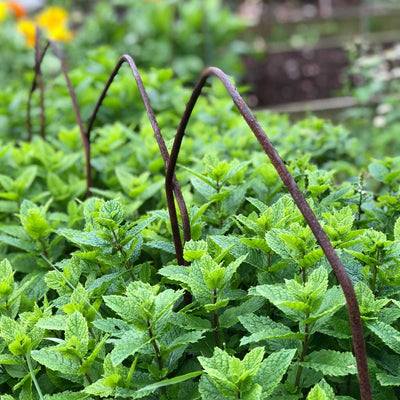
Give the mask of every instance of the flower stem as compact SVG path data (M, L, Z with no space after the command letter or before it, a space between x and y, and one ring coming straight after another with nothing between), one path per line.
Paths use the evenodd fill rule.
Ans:
M33 382L39 396L40 400L44 400L44 397L41 391L41 389L37 381L34 370L33 369L31 360L30 356L30 352L27 352L25 356L24 357L30 373L32 381Z

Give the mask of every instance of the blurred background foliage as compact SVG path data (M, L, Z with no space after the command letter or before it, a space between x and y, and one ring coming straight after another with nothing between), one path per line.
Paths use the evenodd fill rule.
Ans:
M400 126L399 98L400 74L400 50L395 38L399 37L398 19L400 12L398 0L294 0L290 1L246 0L225 1L219 0L190 1L174 0L117 0L103 1L63 0L33 1L21 0L20 2L0 1L0 53L6 62L0 63L0 128L4 134L23 139L25 133L26 98L33 76L34 58L32 25L37 22L49 37L62 41L62 47L83 115L86 120L105 81L120 55L126 53L132 55L145 78L153 106L157 111L174 110L174 117L168 116L168 129L172 132L191 87L204 67L208 65L218 66L235 79L248 94L249 104L263 110L277 104L271 111L280 113L286 110L278 105L282 102L301 101L300 111L291 113L289 119L294 122L312 113L344 124L351 137L359 138L359 147L371 156L397 155L400 150L399 130ZM60 125L70 128L74 123L73 115L63 112L69 105L67 90L61 76L59 62L50 52L45 58L43 67L46 95L48 131L55 134ZM130 121L143 111L127 70L123 71L112 89L99 116L99 123L107 123L113 120ZM317 109L307 102L315 99L337 98L338 108L324 109L322 100ZM344 57L339 69L329 58L336 56L333 49ZM34 97L33 118L38 118L38 96ZM335 76L324 73L325 64L330 64ZM345 97L351 99L350 106L341 106ZM264 104L261 94L272 100ZM330 84L337 79L336 87ZM18 4L26 7L21 11Z

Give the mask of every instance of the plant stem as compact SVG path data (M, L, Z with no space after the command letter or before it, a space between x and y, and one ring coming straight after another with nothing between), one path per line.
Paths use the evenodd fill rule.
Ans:
M373 275L371 285L371 289L374 294L375 294L376 286L376 282L378 269L380 254L380 250L378 247L376 257L378 261L378 264L374 265L373 264L372 270L373 268Z
M46 244L44 239L42 238L40 239L39 240L42 247L43 253L43 254L46 258L50 258L49 257Z
M309 326L307 323L305 326L305 337L303 342L302 351L299 362L303 362L305 357L307 353L307 350L309 338ZM298 389L299 386L303 367L299 365L296 376L295 385ZM308 318L310 314L307 314L306 318Z
M10 308L8 300L8 299L7 297L5 301L6 305L6 309L7 315L8 317L12 316L10 314Z
M114 238L116 247L119 252L120 250L121 255L126 256L126 254L123 248L120 244L120 242L114 230L111 227L111 231Z
M40 400L44 400L44 397L41 391L41 389L37 381L32 365L30 356L30 352L27 352L25 356L24 357L30 373L32 381L38 393Z
M148 321L147 319L147 324L149 336L150 338L154 349L158 364L158 367L161 374L163 367L163 363L161 353L159 348L154 337L150 323L149 319ZM163 387L161 389L163 395L166 396L166 389L167 388Z
M214 315L213 326L215 337L215 342L217 347L220 347L219 339L218 322L218 313L216 309L214 312ZM217 302L217 291L215 287L214 292L214 298L213 303L216 304Z
M121 254L124 258L126 257L126 253L122 246L121 245L119 240L114 230L111 227L111 231L114 238L116 248ZM125 267L129 274L133 282L135 279L135 278L131 269L129 267L128 262L127 260Z

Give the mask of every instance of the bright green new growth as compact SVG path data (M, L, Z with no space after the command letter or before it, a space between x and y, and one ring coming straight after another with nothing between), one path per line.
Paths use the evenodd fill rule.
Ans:
M277 353L273 353L263 361L264 355L264 348L257 347L246 354L242 361L217 348L214 351L212 358L199 357L199 360L206 374L201 377L200 382L199 389L203 399L218 399L222 397L228 399L266 399L274 390L282 378L295 354L295 349L291 350L283 350Z
M192 240L184 245L184 258L191 266L177 265L168 212L163 192L165 167L139 95L132 84L130 71L121 71L103 105L91 137L93 197L84 201L85 177L80 135L69 109L70 100L58 81L50 82L46 104L47 142L34 135L32 142L0 143L0 165L7 174L0 177L0 400L66 400L120 398L157 400L241 399L294 400L300 399L347 400L360 398L345 298L316 240L276 172L247 128L219 83L206 88L186 132L176 172L190 215ZM356 143L343 128L314 117L291 124L287 116L260 113L257 117L277 148L332 242L353 283L360 305L374 400L396 400L400 394L400 355L399 240L400 236L399 159L374 160L367 174L359 175L355 163L361 156ZM141 72L169 150L187 91L169 70ZM91 53L87 66L75 69L71 75L83 113L90 111L100 83L109 72L114 55L104 48ZM4 92L0 100L17 107L0 120L5 135L25 137L27 126L16 118L26 113L23 93L17 90L15 96ZM156 23L166 23L162 13Z

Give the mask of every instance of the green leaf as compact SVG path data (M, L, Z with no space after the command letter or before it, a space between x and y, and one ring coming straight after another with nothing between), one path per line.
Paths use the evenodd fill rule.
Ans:
M388 168L381 163L379 162L372 162L368 167L368 169L371 175L372 176L379 181L384 182L386 176L389 172Z
M72 340L76 340L77 346L77 351L81 359L87 353L88 349L89 338L88 333L88 328L86 320L83 316L79 311L75 311L67 320L66 325L65 336L65 340L67 343Z
M227 393L223 394L218 390L216 386L211 379L207 375L203 375L200 380L199 385L199 391L201 395L202 400L236 400L238 396L233 393Z
M185 260L191 262L197 259L199 259L205 254L206 254L208 247L206 242L202 240L197 241L190 240L190 241L185 243L184 252L184 256Z
M379 382L382 386L400 386L400 376L395 376L387 374L383 372L378 372L376 375L376 377Z
M137 316L135 304L132 300L123 296L113 295L104 297L105 304L119 315L124 321L129 322L133 322L137 320Z
M111 353L111 359L112 363L116 366L120 364L128 357L138 352L147 342L147 337L144 332L134 331L129 331L124 334L120 340L113 341L115 342L114 348Z
M149 246L147 247L158 249L170 254L174 254L175 256L175 248L173 244L169 242L165 241L149 241L151 242L146 242L146 246Z
M78 400L85 399L90 395L82 392L78 392L66 391L61 393L50 395L46 395L44 396L44 400Z
M107 247L111 244L106 240L99 237L94 231L88 232L84 232L76 230L70 229L59 229L56 234L63 236L68 240L78 245L87 245L95 247Z
M296 353L297 349L283 349L279 351L274 353L273 353L266 358L262 363L255 377L254 382L259 384L262 388L262 398L266 398L272 394L275 389L281 381L283 376L286 372L290 365L292 360Z
M189 314L185 314L182 312L177 313L173 313L170 318L169 322L175 325L186 329L203 330L207 330L211 329L211 323L209 320L205 319Z
M329 398L328 396L322 388L317 384L311 389L306 399L307 400L329 400Z
M67 317L66 315L53 315L55 316L41 318L36 324L36 326L43 329L52 330L64 330L66 329Z
M20 218L23 225L26 231L32 239L37 240L43 239L47 235L51 232L50 226L49 225L45 218L45 214L46 206L42 207L38 207L33 203L27 200L24 200L21 205L20 210Z
M112 229L116 228L123 222L124 216L124 210L120 202L116 200L111 200L105 202L100 208L98 217L96 217L96 221L101 225L106 226Z
M184 346L191 343L195 343L202 339L204 331L191 331L193 332L188 332L181 335L177 337L173 340L168 343L165 349L166 352L170 352L182 346Z
M219 326L226 328L230 328L239 321L239 317L246 314L250 314L256 311L262 307L265 302L262 298L257 296L250 299L244 302L236 307L230 307L222 313L219 319Z
M85 387L83 390L86 394L90 395L90 394L95 396L108 397L114 395L115 391L115 388L110 386L105 385L106 378L102 378L90 385Z
M16 336L17 336L19 332L21 335L25 333L23 329L17 322L12 319L4 315L0 317L0 336L4 339L6 343L9 343L13 341Z
M163 387L180 383L190 379L192 379L199 376L204 372L202 371L196 371L194 372L193 372L178 376L173 378L165 379L156 383L145 386L138 390L137 393L153 390Z
M107 334L97 343L95 348L94 349L90 354L82 363L80 367L79 374L83 375L89 371L100 352L105 343L108 338Z
M391 326L383 322L379 321L370 321L367 326L370 330L374 333L391 349L398 354L400 354L400 332L395 329Z
M77 359L67 358L63 357L55 348L43 348L39 350L32 350L31 355L34 360L50 369L55 371L59 371L66 374L72 374L76 375L79 373L80 365L79 361Z
M394 227L394 238L397 242L398 241L400 240L400 216L396 221Z
M309 355L305 357L305 361L300 363L302 366L316 370L321 372L325 375L334 376L345 376L349 374L356 374L357 372L356 364L355 359L352 353L348 352L340 352L332 350L321 350L319 351L315 351Z

